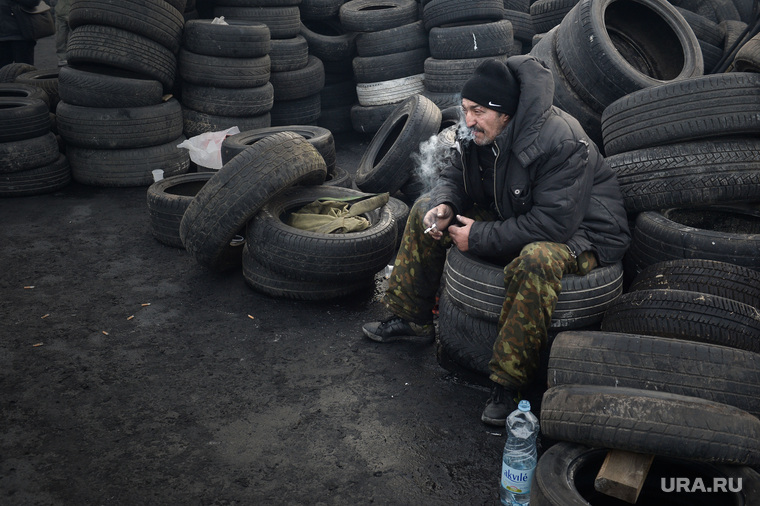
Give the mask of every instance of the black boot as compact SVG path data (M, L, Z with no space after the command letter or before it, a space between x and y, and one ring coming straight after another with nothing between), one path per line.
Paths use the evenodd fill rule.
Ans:
M495 384L492 388L491 395L481 416L481 420L487 424L496 426L505 427L507 416L517 408L517 402L518 392L507 388L499 384Z
M378 342L388 342L406 338L414 338L432 341L435 339L435 329L433 323L422 325L407 321L397 316L392 316L380 322L371 322L364 325L363 330L364 334L371 339Z

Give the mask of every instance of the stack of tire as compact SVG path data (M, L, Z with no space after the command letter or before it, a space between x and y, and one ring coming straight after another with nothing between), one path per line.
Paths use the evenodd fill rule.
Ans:
M701 76L704 69L701 50L693 31L673 5L665 0L647 0L640 2L629 0L581 0L569 11L560 24L544 35L530 52L545 63L552 71L555 83L554 105L572 114L582 125L592 141L602 148L601 116L605 108L614 101L632 92L655 85Z
M448 252L443 275L443 287L439 302L439 360L443 356L469 371L486 376L490 374L488 366L498 331L498 322L506 292L504 284L504 266L452 248ZM623 292L623 272L622 263L609 266L598 267L585 276L565 275L561 282L562 288L550 325L550 335L562 330L597 328L603 319L606 309L612 305Z
M222 271L241 266L245 281L257 291L272 296L304 300L322 300L348 294L374 285L374 275L385 267L395 252L401 209L392 201L369 214L370 227L360 232L326 234L297 229L283 221L288 214L320 198L344 199L369 196L364 193L344 187L323 185L327 172L327 166L321 152L329 152L329 146L315 137L308 139L283 127L272 127L268 130L242 134L222 148L229 160L203 184L186 208L179 225L180 240L188 252L201 264L214 271Z
M760 199L760 74L749 72L730 72L692 78L639 90L612 103L602 114L602 127L608 164L616 171L630 219L635 221L632 244L627 255L626 271L632 277L653 263L680 258L715 260L760 270L760 214L756 208L745 204Z
M441 108L460 105L459 94L464 83L472 74L476 67L486 58L497 58L505 61L508 57L519 53L514 50L514 35L512 22L505 18L506 11L503 0L480 0L476 2L463 3L452 0L430 0L424 3L422 17L425 28L429 33L430 58L425 60L424 69L425 94Z
M166 94L173 88L176 74L176 56L182 36L184 0L79 0L72 7L70 15L71 32L68 49L68 66L59 70L58 89L61 99L56 110L58 132L65 142L73 178L82 184L117 187L150 185L153 181L152 170L161 169L166 176L188 172L189 158L187 151L176 147L184 140L181 104Z
M758 474L743 467L760 465L760 387L756 379L760 373L760 317L760 271L714 261L681 259L654 264L638 275L629 292L607 311L600 331L559 333L551 346L548 368L548 387L540 406L542 435L562 442L542 456L536 476L536 498L589 493L571 486L550 489L548 481L541 483L541 476L552 467L564 466L561 472L569 472L569 464L554 461L569 445L588 453L590 447L622 450L655 455L657 461L673 459L682 470L686 465L696 469L712 484L711 476L742 476L749 481L709 500L732 503L728 491L745 500L757 493ZM667 497L669 504L678 497L659 486L662 479L681 476L675 469L653 469L638 500ZM560 504L544 500L538 504ZM601 462L593 463L597 472ZM716 468L715 464L734 466Z
M340 7L344 4L344 0L303 0L300 6L301 16L301 35L307 40L310 54L322 60L325 71L325 84L321 92L321 113L317 124L336 133L354 130L351 121L351 108L358 100L353 72L352 60L356 55L355 32L346 31L341 24L339 16Z
M244 20L227 20L216 22L206 19L189 20L185 27L182 46L179 53L179 73L182 80L181 93L184 132L187 137L193 137L202 133L220 131L236 126L242 131L271 126L270 112L273 106L274 96L273 86L270 82L270 31L266 24Z
M339 14L342 27L348 31L356 33L356 56L351 60L358 102L352 107L351 117L354 130L363 133L375 133L398 105L407 98L424 90L423 80L424 62L429 55L427 37L419 21L419 7L415 0L350 0L341 6Z
M69 185L71 178L71 172L67 158L60 152L59 143L51 129L51 116L48 96L42 89L28 84L8 83L0 83L0 197L18 197L49 193Z
M300 35L301 27L299 4L301 0L217 0L213 15L222 16L228 20L253 21L265 24L269 28L273 55L270 58L270 79L273 86L274 98L270 114L270 124L276 126L292 124L316 124L321 112L320 92L324 84L324 69L320 60L312 55L308 55L308 42ZM241 131L255 128L240 128Z

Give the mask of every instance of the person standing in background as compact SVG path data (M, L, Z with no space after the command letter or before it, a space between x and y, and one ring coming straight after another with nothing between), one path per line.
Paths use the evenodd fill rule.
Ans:
M39 2L39 0L0 0L0 67L4 66L11 63L26 63L34 66L34 49L37 41L30 39L26 39L21 33L20 27L11 10L11 5L19 5L25 8L33 9Z
M57 58L59 67L67 64L67 46L70 33L69 20L69 16L71 0L57 0L55 3L55 16L56 32L55 37Z

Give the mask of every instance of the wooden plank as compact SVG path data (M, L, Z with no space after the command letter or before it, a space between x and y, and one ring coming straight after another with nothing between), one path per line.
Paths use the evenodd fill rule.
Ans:
M632 504L636 503L650 468L654 455L617 450L610 450L607 455L594 482L594 488L599 492L622 500Z

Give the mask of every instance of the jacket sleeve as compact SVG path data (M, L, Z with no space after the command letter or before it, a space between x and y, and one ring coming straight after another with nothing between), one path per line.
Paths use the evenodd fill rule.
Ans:
M440 174L437 182L430 195L431 209L442 203L447 203L453 207L455 214L460 213L464 210L472 207L472 200L466 195L461 156L461 149L458 143L448 152L446 163Z
M589 146L584 140L566 139L557 145L553 151L535 161L531 171L533 182L525 188L506 188L513 207L518 214L503 221L475 222L470 233L469 248L476 255L504 258L514 257L528 243L539 241L565 243L575 234L582 222L589 202L593 185L594 169L589 164ZM522 203L528 208L526 212L518 213ZM515 192L522 192L518 198Z

